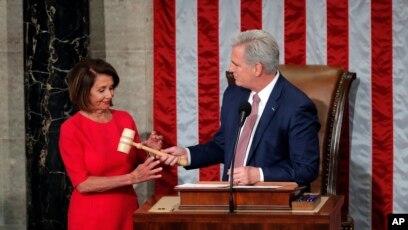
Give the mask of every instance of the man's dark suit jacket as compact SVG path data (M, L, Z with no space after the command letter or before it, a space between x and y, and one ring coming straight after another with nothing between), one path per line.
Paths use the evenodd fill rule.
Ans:
M270 95L255 132L246 165L263 168L264 181L294 181L301 185L307 185L317 177L319 168L319 153L318 132L320 126L315 105L305 94L280 75ZM207 143L189 147L191 158L191 165L187 169L203 167L219 163L224 163L223 180L228 180L227 170L230 166L239 127L239 108L242 102L248 101L250 90L231 84L224 93L221 111L221 124L220 128L211 140Z

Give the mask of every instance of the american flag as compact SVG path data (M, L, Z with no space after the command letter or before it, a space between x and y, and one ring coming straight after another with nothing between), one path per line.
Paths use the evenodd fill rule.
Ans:
M230 41L241 31L249 29L262 29L271 33L278 41L281 51L281 64L323 64L339 66L357 74L357 79L353 84L350 97L350 136L349 213L354 219L356 229L387 229L387 213L408 213L408 183L405 179L408 175L408 89L408 10L408 0L402 0L269 0L154 0L154 129L164 135L168 145L176 145L187 146L205 142L211 138L219 126L219 111L223 92L227 86L225 74L230 62ZM203 169L186 171L182 168L167 168L163 179L156 181L155 187L156 193L163 194L173 191L174 185L202 180L220 180L221 164Z

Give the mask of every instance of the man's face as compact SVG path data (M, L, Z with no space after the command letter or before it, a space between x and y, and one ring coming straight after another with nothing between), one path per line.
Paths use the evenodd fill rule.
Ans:
M255 79L255 65L250 65L246 64L244 57L245 46L243 45L239 45L241 46L237 46L233 47L231 55L231 63L229 67L229 71L233 73L235 80L235 84L242 87L246 88L251 89Z

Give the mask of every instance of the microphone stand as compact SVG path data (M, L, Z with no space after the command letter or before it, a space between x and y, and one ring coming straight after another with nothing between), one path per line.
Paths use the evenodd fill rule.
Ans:
M245 121L246 117L250 114L251 110L251 105L247 102L246 101L242 103L241 104L239 108L239 116L240 114L239 123L239 128L237 133L236 140L231 161L230 178L229 199L229 211L230 213L234 213L234 206L233 191L234 171L234 167L236 152L239 139L242 127Z
M230 178L229 198L229 213L234 213L234 205L233 192L233 188L234 170L234 166L236 153L237 145L239 140L240 134L242 127L242 125L240 125L238 131L233 154L231 163Z

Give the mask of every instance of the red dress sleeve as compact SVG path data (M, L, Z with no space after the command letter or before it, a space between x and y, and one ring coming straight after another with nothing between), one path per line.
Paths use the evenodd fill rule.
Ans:
M74 187L75 187L79 184L87 179L88 174L84 159L84 151L80 141L79 142L80 135L74 130L73 126L69 126L61 125L61 131L59 141L60 152L67 172L70 179Z

